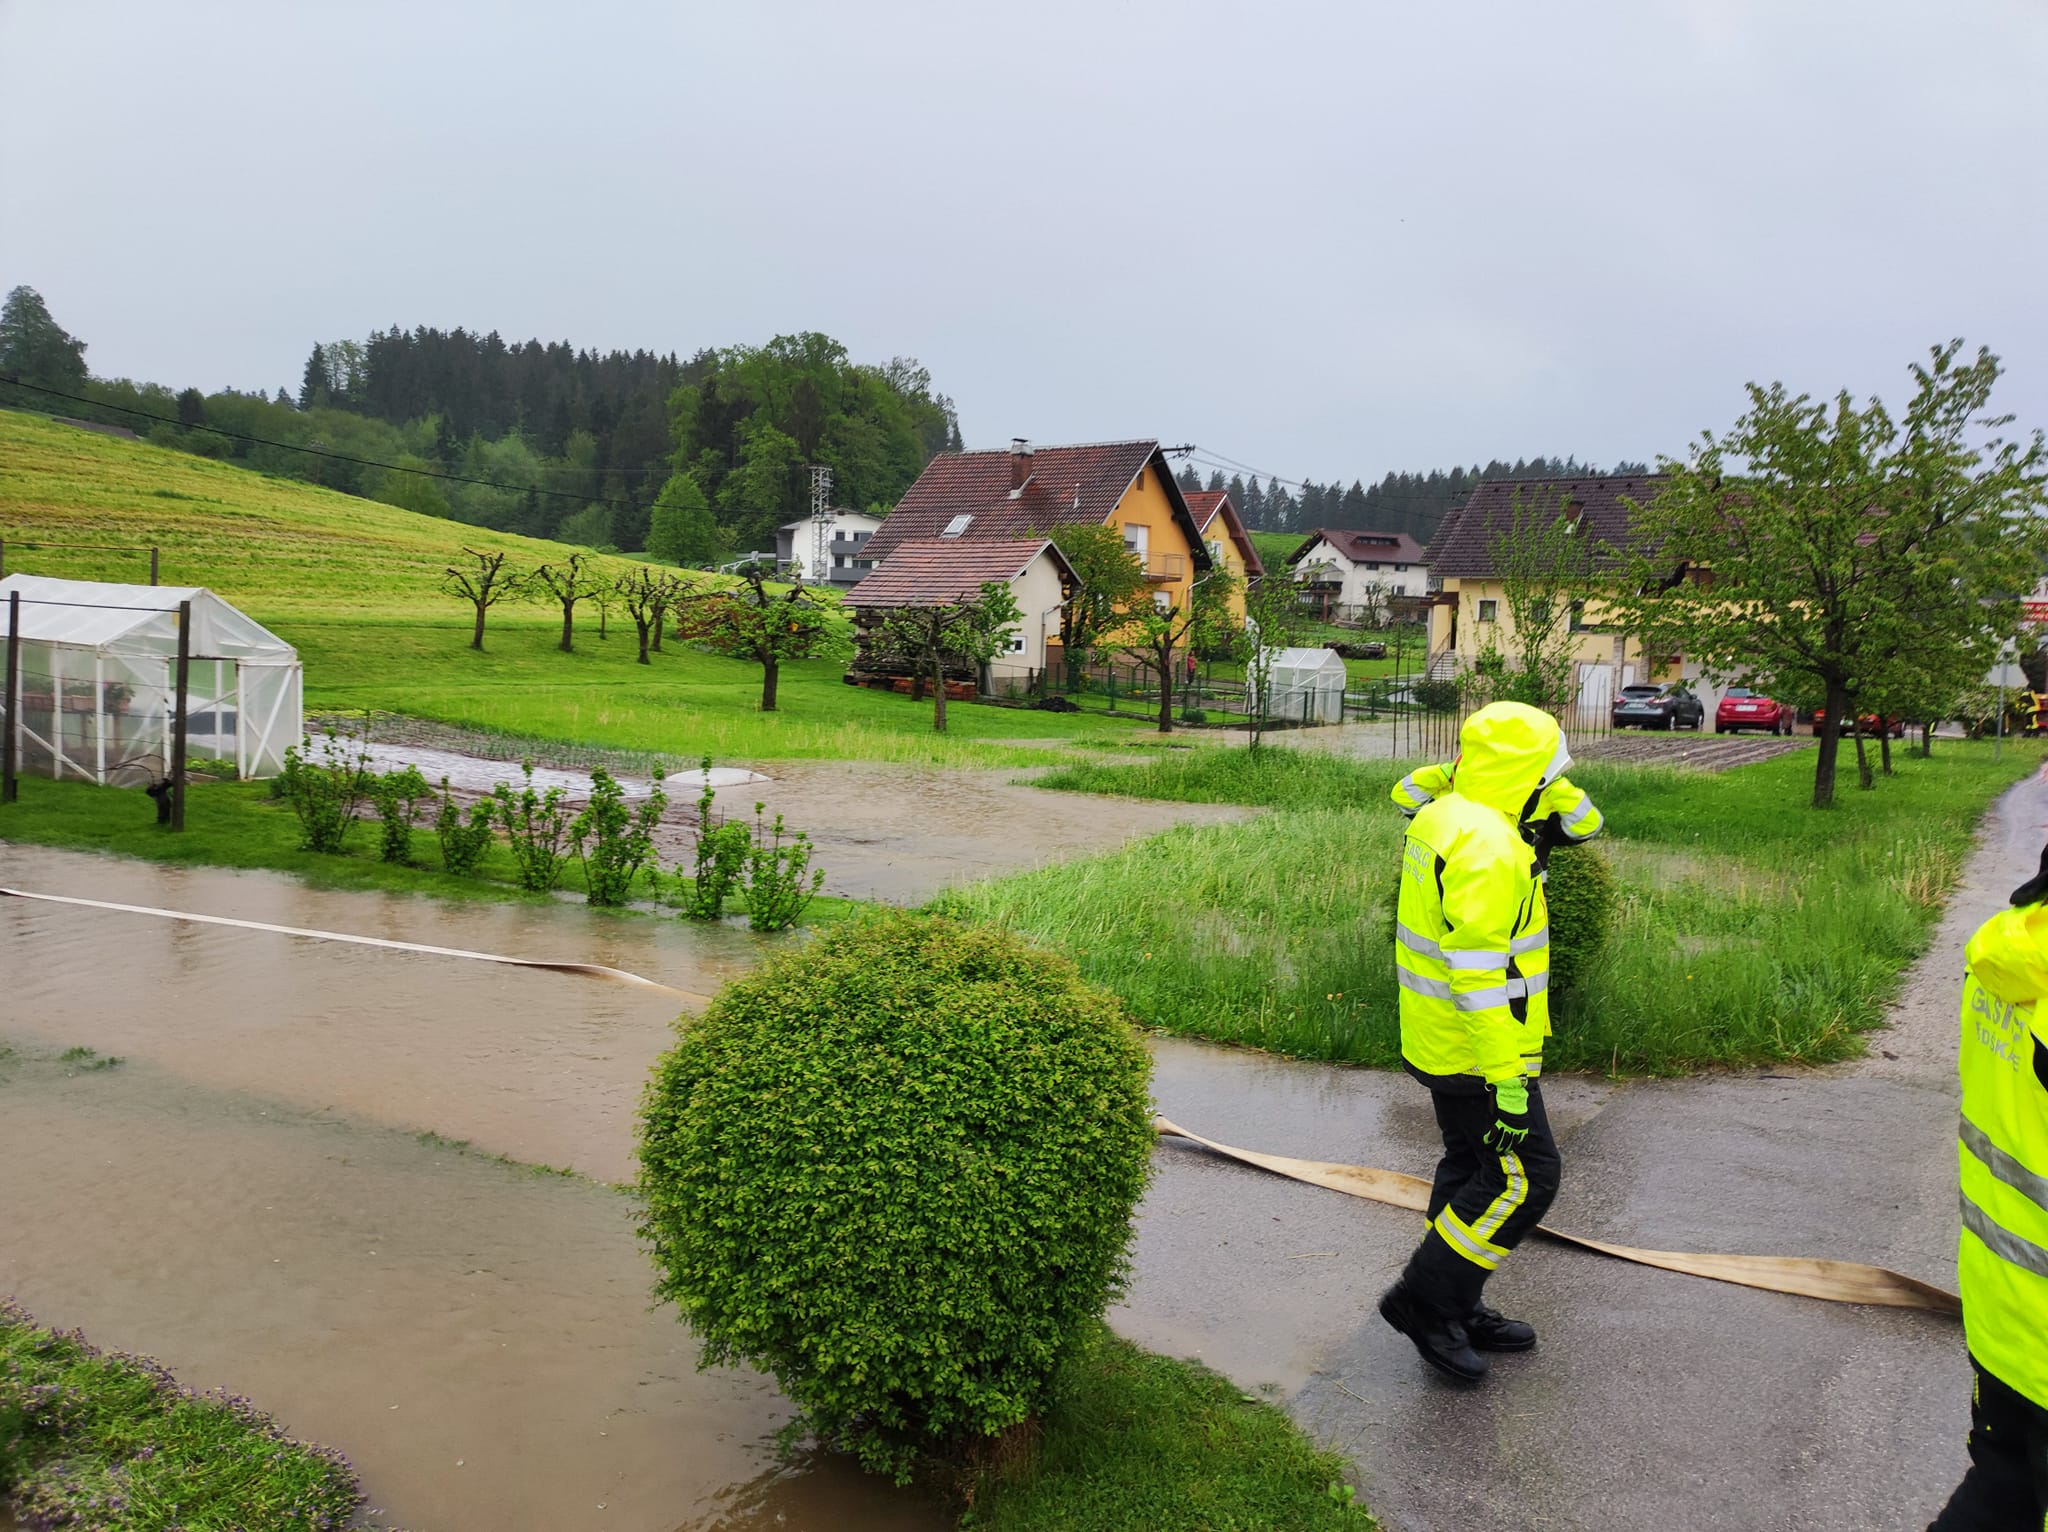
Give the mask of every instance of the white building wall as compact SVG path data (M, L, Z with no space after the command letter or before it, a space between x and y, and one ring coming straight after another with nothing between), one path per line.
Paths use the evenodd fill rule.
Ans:
M1009 586L1022 616L1015 637L1016 649L996 655L990 664L991 678L1023 680L1045 668L1047 643L1058 641L1061 586L1058 569L1052 558L1043 552Z
M793 535L791 558L792 572L808 583L822 583L830 579L831 571L829 565L832 555L829 544L836 539L850 539L857 533L873 534L882 524L882 519L862 513L846 513L835 514L828 526L826 559L829 567L816 573L811 569L816 537L813 523L807 519L791 528Z

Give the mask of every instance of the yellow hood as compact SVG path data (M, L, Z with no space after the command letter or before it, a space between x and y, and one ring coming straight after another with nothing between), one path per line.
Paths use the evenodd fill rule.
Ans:
M2048 992L2048 905L2037 904L2001 912L1980 926L1966 947L1966 962L1982 988L2000 1000L2015 1004L2032 1004Z
M1559 724L1548 714L1522 703L1499 702L1484 707L1469 717L1462 726L1454 789L1461 797L1488 805L1518 822L1534 794L1567 769L1572 761Z

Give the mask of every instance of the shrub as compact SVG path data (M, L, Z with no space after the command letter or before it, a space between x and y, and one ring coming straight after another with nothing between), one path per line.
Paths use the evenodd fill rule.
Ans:
M723 917L725 901L742 880L752 839L745 824L730 822L713 825L712 810L715 793L708 780L713 760L707 755L702 762L704 784L696 806L698 827L693 870L687 874L679 865L676 875L690 883L683 904L686 918L715 921Z
M444 776L441 781L440 806L436 817L435 828L442 852L444 869L452 875L465 876L474 873L489 849L492 839L493 799L482 798L469 806L466 820L461 806L453 798L449 779Z
M516 792L508 782L494 783L495 816L503 828L516 863L520 885L533 892L549 892L558 887L568 859L566 848L570 831L570 817L564 801L564 790L557 785L540 794L533 786L533 763L529 760L523 763L524 786Z
M1131 1217L1149 1168L1148 1057L1115 998L1083 981L1070 963L999 929L892 911L847 924L729 984L659 1062L643 1103L639 1150L643 1224L659 1273L656 1290L701 1337L700 1367L746 1362L768 1370L801 1411L791 1424L903 1480L920 1454L953 1450L1027 1422L1044 1407L1055 1371L1120 1289L1127 1272Z
M570 835L584 867L588 902L595 905L614 906L625 904L635 879L654 862L653 832L668 802L657 772L651 795L632 810L626 806L623 788L603 767L592 771L593 788L589 802L570 827Z
M1414 702L1425 710L1436 712L1453 712L1459 708L1463 695L1463 686L1457 677L1427 679L1414 683L1410 690Z
M756 802L754 835L745 859L746 896L750 929L765 932L779 931L793 925L822 885L823 871L809 868L812 846L806 833L798 833L785 845L783 816L778 812L771 826L764 826L761 817L766 805Z
M369 791L381 821L380 852L382 861L403 864L409 862L411 853L411 830L421 806L430 795L428 782L415 766L409 766L370 779Z
M370 757L351 743L330 735L321 741L319 760L311 759L312 740L308 737L285 751L284 768L272 793L288 801L302 827L301 849L324 854L343 855L371 780L366 768Z
M1601 854L1593 845L1563 845L1554 849L1548 858L1545 891L1551 926L1550 964L1553 999L1571 992L1584 980L1606 942L1614 918L1617 896L1614 880Z

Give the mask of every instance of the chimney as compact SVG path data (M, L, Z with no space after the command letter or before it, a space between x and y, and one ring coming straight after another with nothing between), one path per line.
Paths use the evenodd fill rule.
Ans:
M1013 493L1022 489L1031 474L1032 452L1029 441L1023 437L1013 438L1011 450L1011 488Z

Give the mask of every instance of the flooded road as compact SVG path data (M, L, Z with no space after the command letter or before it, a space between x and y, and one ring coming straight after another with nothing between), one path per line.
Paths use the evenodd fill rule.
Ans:
M155 1354L190 1384L247 1393L295 1433L346 1451L389 1521L422 1532L531 1526L615 1529L941 1529L949 1518L835 1463L785 1468L769 1441L789 1410L768 1380L738 1369L698 1374L692 1340L670 1311L648 1311L652 1269L633 1232L630 1200L603 1186L493 1161L490 1153L569 1167L602 1181L630 1176L633 1110L649 1064L668 1040L673 1000L603 981L0 898L0 1040L19 1052L0 1068L0 1283L49 1324L81 1327L100 1345ZM757 959L749 934L559 908L446 905L394 896L320 892L271 875L181 869L0 846L0 885L526 955L591 958L697 991ZM75 1046L125 1060L94 1070L59 1057Z

